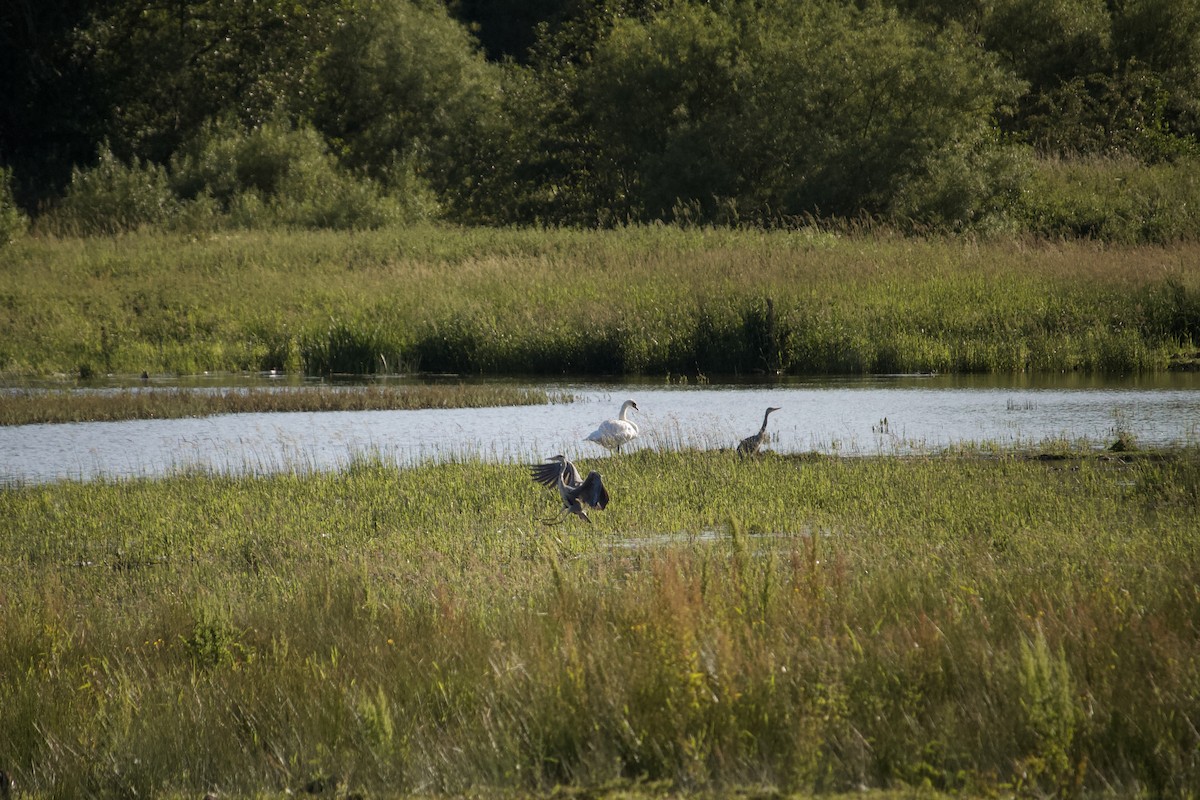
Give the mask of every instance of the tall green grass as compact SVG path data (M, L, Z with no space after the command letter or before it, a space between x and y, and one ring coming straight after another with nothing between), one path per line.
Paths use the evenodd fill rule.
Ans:
M277 793L336 778L340 791L370 794L519 794L651 785L686 792L819 792L916 786L991 796L1096 793L1188 797L1199 781L1200 645L1194 626L1200 615L1200 455L1189 450L1108 458L1068 453L1038 460L1007 452L926 457L737 459L725 452L646 452L581 465L602 470L614 500L590 525L543 525L557 503L520 468L469 461L404 470L366 459L339 473L239 477L188 473L152 480L31 486L0 491L0 634L0 754L23 787L37 796Z
M803 230L775 232L632 227L614 231L417 228L366 232L249 232L192 239L150 234L96 239L23 239L6 248L0 279L0 370L9 374L82 374L276 369L296 373L431 371L482 374L690 374L1063 371L1119 372L1163 369L1195 355L1200 337L1200 244L1180 244L1169 248L900 238Z
M113 392L83 392L31 390L0 393L0 425L194 417L222 414L309 411L343 411L444 408L471 408L506 405L529 405L570 401L570 395L508 386L473 386L416 385L394 386L224 389L212 392L200 392L184 389L129 389Z

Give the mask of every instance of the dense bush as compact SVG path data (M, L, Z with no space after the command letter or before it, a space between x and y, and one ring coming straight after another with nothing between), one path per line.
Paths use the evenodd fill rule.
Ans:
M421 197L398 200L386 195L378 183L367 176L354 176L339 167L320 135L309 126L294 127L276 119L244 131L233 119L206 126L199 136L179 151L171 162L172 183L181 197L194 202L212 201L232 224L247 227L277 224L319 228L370 228L393 222L410 220L423 214Z
M437 207L421 179L401 172L393 184L407 192L402 198L385 192L380 181L345 171L328 151L324 139L309 126L294 127L276 119L247 130L231 118L207 125L172 158L169 169L146 162L124 163L105 145L95 166L75 170L64 199L45 220L47 230L74 234L119 233L150 225L183 230L285 226L304 228L361 229L424 218Z
M1200 159L1185 159L1177 162L1147 166L1130 157L1070 161L1040 160L1017 205L1024 228L1046 236L1088 238L1121 243L1152 242L1162 243L1200 236Z
M48 216L45 223L49 229L60 233L81 234L112 234L135 230L143 226L165 223L178 209L177 199L171 189L167 171L164 167L135 159L127 164L116 157L106 142L99 150L97 163L87 168L75 168L63 199Z
M12 190L11 171L0 167L0 247L4 246L23 233L28 225L28 219L16 203Z

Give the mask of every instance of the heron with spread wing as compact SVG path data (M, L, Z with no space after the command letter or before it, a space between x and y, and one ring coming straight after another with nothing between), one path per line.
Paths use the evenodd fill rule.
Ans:
M549 487L557 488L563 504L561 515L574 514L590 524L585 506L604 510L609 500L609 496L599 472L591 471L586 478L582 478L575 465L562 454L551 457L546 463L530 465L530 477L536 482Z

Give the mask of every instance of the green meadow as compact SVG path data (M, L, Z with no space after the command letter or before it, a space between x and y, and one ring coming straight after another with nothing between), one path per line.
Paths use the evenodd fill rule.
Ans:
M1200 244L1125 246L1078 241L906 238L849 227L773 231L647 226L602 230L489 229L423 225L366 232L246 231L193 236L152 232L93 238L23 237L5 248L0 273L0 374L11 376L93 376L275 370L293 374L441 372L479 375L651 375L854 374L888 372L1156 371L1196 364L1200 323Z
M276 474L183 470L153 478L4 486L0 493L0 763L23 797L238 797L811 796L873 791L878 796L1193 796L1200 781L1200 455L1194 446L1144 452L1127 436L1120 451L1049 442L1039 451L978 447L929 455L738 457L664 442L628 455L580 462L602 472L614 500L588 524L558 518L558 500L520 467L470 456L403 468L368 455L331 474L300 465ZM193 236L149 232L87 239L24 237L5 247L0 275L0 374L17 384L32 378L78 379L273 370L296 377L441 372L468 375L655 375L672 380L760 374L1151 372L1195 366L1200 350L1200 245L1140 246L1034 240L907 238L847 226L768 231L650 226L599 231L428 227L361 232L252 231ZM234 390L8 391L0 401L5 424L303 409L402 408L569 402L569 396L489 385L341 387L330 381L316 387Z
M0 26L0 459L36 464L34 449L11 426L264 412L525 406L573 401L553 384L785 385L805 376L982 375L989 386L1167 384L1200 366L1200 5L1196 0L254 0L4 2ZM645 431L636 452L579 461L602 472L613 501L588 522L561 518L556 494L478 448L400 467L378 449L324 473L300 453L238 472L186 467L128 479L0 481L0 800L144 799L706 800L1200 798L1200 428L1182 445L1145 450L1117 412L1111 442L966 443L935 452L902 444L872 456L775 452L744 459L719 445L687 447L683 433Z
M557 500L520 467L472 460L404 469L365 457L339 473L294 472L233 477L190 471L152 479L18 486L0 490L0 757L28 797L278 797L322 789L329 796L800 796L878 790L900 795L1193 797L1200 780L1200 455L1192 448L1157 452L1080 450L1063 445L1036 452L974 450L915 457L737 457L728 451L643 451L580 463L602 471L614 499L589 527L574 519L554 525Z

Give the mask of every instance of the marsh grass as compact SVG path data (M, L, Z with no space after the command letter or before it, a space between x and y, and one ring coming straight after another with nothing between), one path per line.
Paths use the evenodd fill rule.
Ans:
M126 389L109 392L18 390L0 393L0 425L194 417L220 414L307 411L348 411L447 408L466 408L570 402L570 396L564 393L504 386L417 385L401 387L388 386L224 389L213 391L181 389Z
M291 373L428 371L480 374L627 374L722 375L773 372L797 373L1085 371L1104 372L1159 370L1195 359L1200 339L1200 244L1187 242L1167 247L1124 247L1085 242L985 241L899 238L880 233L817 230L745 231L698 228L634 227L610 231L462 229L418 226L367 232L246 232L191 239L149 233L94 239L22 239L5 249L5 268L0 271L0 370L10 374L184 373L274 369Z
M1003 451L905 458L765 457L742 462L728 453L650 450L581 464L602 470L614 500L589 526L540 524L557 503L520 468L468 460L404 469L363 457L339 473L230 477L199 472L149 480L41 485L0 490L0 633L0 754L33 796L281 793L336 779L340 793L514 795L555 792L838 792L864 787L1041 796L1095 791L1185 797L1200 779L1195 721L1200 715L1200 547L1200 454L1190 449L1159 453L1066 452L1044 459Z

